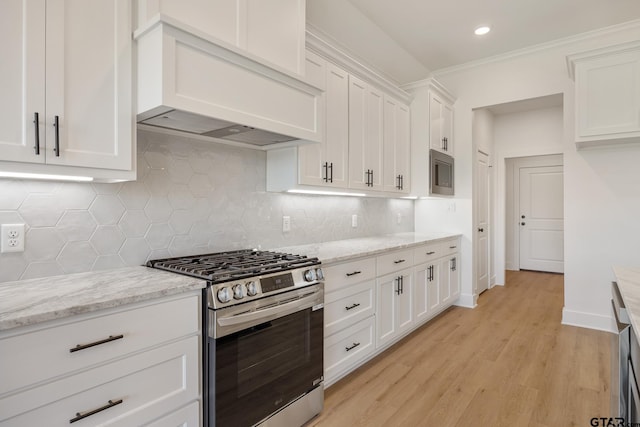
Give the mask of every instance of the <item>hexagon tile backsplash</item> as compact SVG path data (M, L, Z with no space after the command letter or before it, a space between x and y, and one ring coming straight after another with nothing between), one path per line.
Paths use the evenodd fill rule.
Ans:
M145 131L138 131L138 181L113 184L66 183L0 179L0 223L26 223L25 253L0 253L0 282L144 264L148 259L253 247L268 248L409 231L413 230L413 202L409 200L295 195L265 192L266 152ZM282 215L291 217L291 232L282 233ZM358 214L358 228L351 228L352 214ZM397 213L402 214L402 224L397 225Z

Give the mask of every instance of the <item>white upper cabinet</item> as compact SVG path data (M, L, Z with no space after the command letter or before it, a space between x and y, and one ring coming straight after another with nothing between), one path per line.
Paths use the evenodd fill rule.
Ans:
M444 96L436 90L429 90L429 108L430 148L453 156L454 151L453 146L453 102Z
M349 187L354 189L371 190L382 190L383 167L382 163L383 143L383 94L372 86L351 75L349 81Z
M4 58L1 70L0 92L2 96L0 103L0 169L32 172L91 176L101 179L135 179L132 97L131 38L131 6L127 0L59 0L19 1L15 0L7 3L0 18L0 36L3 40L0 52Z
M571 77L575 79L575 134L576 144L581 147L615 143L640 142L640 42L635 42L573 55L567 58Z
M389 192L408 193L410 189L410 114L409 107L389 97L385 96L384 105L384 134L383 167L384 172L383 179L383 190Z
M322 81L317 83L325 90L323 97L324 136L320 144L308 144L299 148L300 164L300 184L344 188L348 187L348 149L349 145L348 86L348 73L331 63L308 51L307 64L307 78L316 82L317 77L313 75L313 70L319 68L318 64L322 64L321 77Z
M160 14L165 19L174 19L190 27L194 33L201 33L237 47L251 55L300 75L304 73L305 51L305 16L306 2L302 0L189 0L189 7L185 7L185 2L180 0L138 0L138 27L142 28L152 21Z

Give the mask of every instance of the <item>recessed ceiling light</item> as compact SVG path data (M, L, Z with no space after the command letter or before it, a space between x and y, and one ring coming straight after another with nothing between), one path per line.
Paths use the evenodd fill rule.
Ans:
M475 32L476 35L484 35L490 32L490 27L486 26L481 26L476 29Z

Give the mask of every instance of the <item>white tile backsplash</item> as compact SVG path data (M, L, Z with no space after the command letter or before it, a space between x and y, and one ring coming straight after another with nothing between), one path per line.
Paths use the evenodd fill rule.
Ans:
M268 248L409 231L413 231L413 200L297 195L266 192L266 152L156 133L140 131L138 135L138 181L113 184L66 183L0 179L0 223L26 223L27 233L24 253L0 254L0 282L22 279L143 264L149 259L244 248ZM291 231L282 233L283 215L291 216ZM352 214L358 214L358 228L351 228ZM402 214L402 225L396 223L397 213Z

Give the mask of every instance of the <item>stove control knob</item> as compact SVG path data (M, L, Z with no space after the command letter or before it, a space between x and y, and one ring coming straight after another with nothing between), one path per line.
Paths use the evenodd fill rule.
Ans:
M311 270L306 270L304 273L304 280L308 282L311 282L317 280L317 276L316 271L315 269L309 269Z
M321 268L317 268L316 271L317 280L324 280L324 277L323 272Z
M218 300L222 303L226 303L232 300L232 292L230 288L228 287L221 287L217 292L217 296Z
M246 283L246 287L247 295L250 296L255 296L258 292L258 290L257 285L255 281L251 281Z
M233 294L234 298L239 300L243 298L247 295L246 289L242 284L238 284L233 286Z

